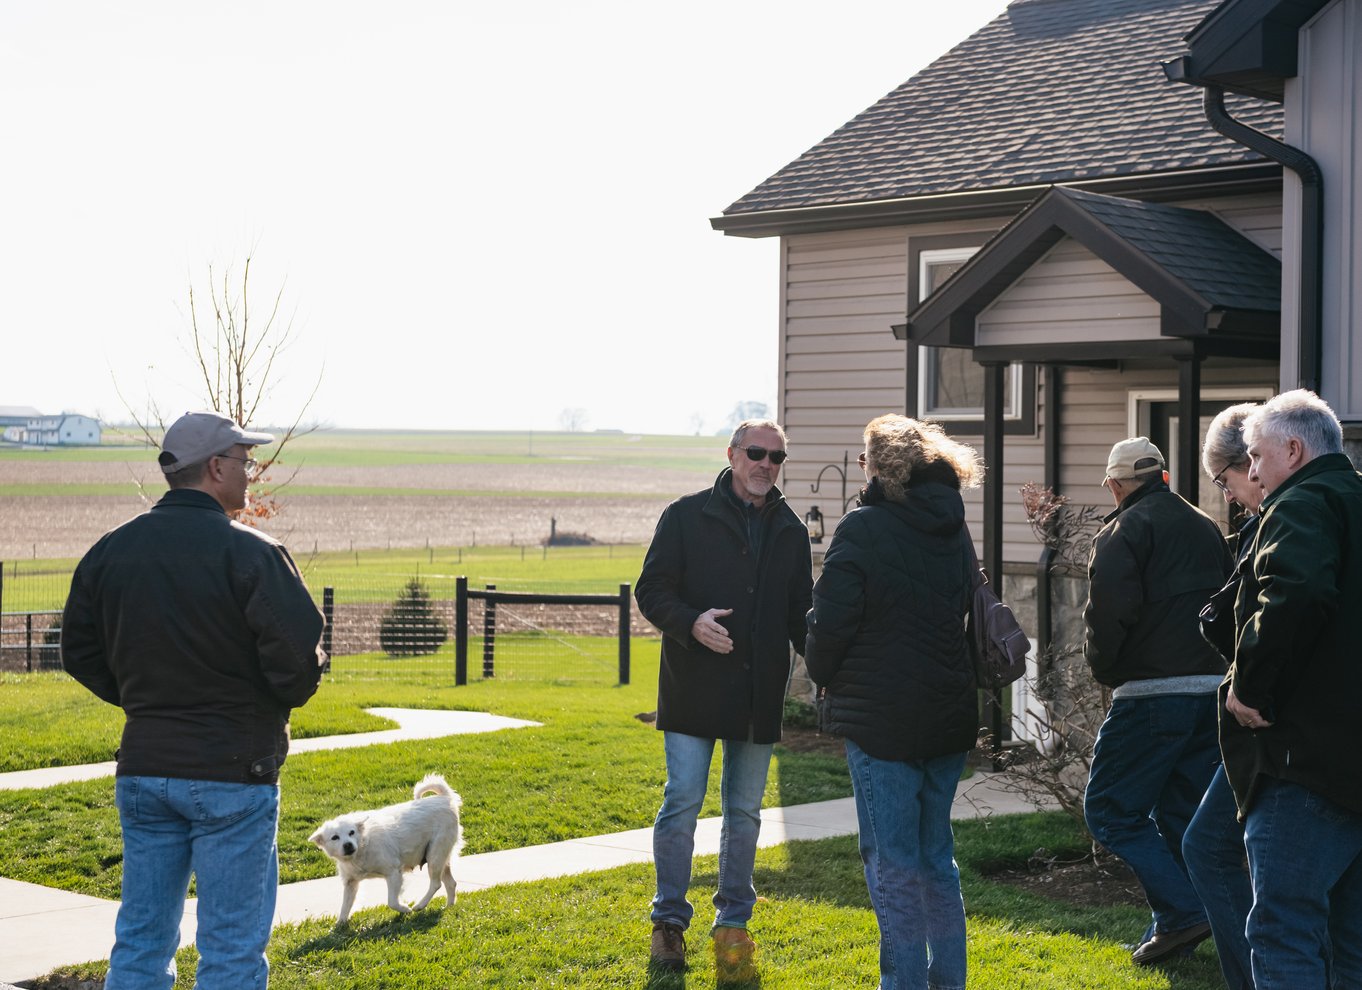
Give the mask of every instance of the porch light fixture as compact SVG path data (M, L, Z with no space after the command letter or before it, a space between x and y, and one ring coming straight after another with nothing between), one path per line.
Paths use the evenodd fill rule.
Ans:
M823 516L817 505L813 505L805 515L804 520L809 533L810 542L814 544L821 544L824 533L824 527Z

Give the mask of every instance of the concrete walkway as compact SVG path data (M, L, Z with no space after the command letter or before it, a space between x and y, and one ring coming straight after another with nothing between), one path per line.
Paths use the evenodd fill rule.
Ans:
M0 878L0 984L31 980L60 966L107 958L112 947L117 902ZM524 848L461 857L453 866L460 891L471 891L507 883L532 881L652 861L652 830L648 828ZM857 833L854 800L844 799L763 811L760 844L764 847L800 839L817 839ZM279 889L275 924L334 917L340 904L340 881L334 877L284 885ZM1031 804L1004 789L995 775L980 773L960 784L952 814L957 819L1035 810ZM698 823L695 851L697 855L717 854L721 819L711 817ZM386 886L380 878L362 882L354 909L386 905ZM193 942L196 929L196 901L188 901L181 929L182 943ZM420 893L426 888L424 872L408 876L408 885ZM73 772L69 779L89 779L80 768L61 768ZM326 748L319 740L310 740L314 749ZM496 718L473 713L439 713Z

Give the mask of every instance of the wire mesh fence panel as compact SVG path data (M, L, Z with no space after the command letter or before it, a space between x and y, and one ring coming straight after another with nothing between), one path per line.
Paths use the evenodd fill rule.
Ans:
M486 551L499 576L477 582L477 589L546 596L599 597L602 601L537 602L469 600L467 679L533 680L566 683L618 683L627 678L628 641L631 636L656 636L656 630L641 617L617 575L633 578L633 557L611 558L609 548L588 548L579 555L560 551L560 568L602 567L611 577L581 575L569 580L545 580L541 574L517 574L520 553ZM422 572L436 555L430 551L424 560L404 561L392 570L379 566L330 570L326 584L311 575L308 582L316 602L327 614L326 646L331 659L329 677L351 679L414 678L423 683L456 683L456 574L448 566L437 573ZM5 561L0 567L0 671L23 672L60 668L60 620L76 560ZM539 564L554 555L540 550ZM622 620L626 625L623 642L619 633Z
M466 604L465 678L615 684L627 677L628 627L621 645L621 614L651 631L633 612L630 596L605 582L542 582L530 589L527 582L511 580L516 593L573 598L600 597L600 602L510 601L479 598L488 588L506 592L499 582L474 590ZM448 671L448 684L456 682L457 580L444 575L377 581L371 572L364 579L339 583L331 589L332 604L328 607L330 676L351 680L429 675L431 671Z
M25 672L60 669L60 625L62 610L69 590L74 561L17 560L0 563L0 672Z

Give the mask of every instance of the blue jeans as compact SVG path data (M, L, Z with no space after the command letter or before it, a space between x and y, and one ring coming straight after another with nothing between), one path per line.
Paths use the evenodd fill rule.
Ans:
M195 876L198 896L196 942L200 958L195 985L198 990L236 990L267 987L269 969L265 953L272 925L278 884L277 833L279 794L277 786L154 777L122 776L116 779L116 803L120 817L124 848L122 898L105 990L169 990L176 977L174 958L191 873Z
M966 926L957 865L954 860L950 811L967 753L958 753L920 761L890 761L873 758L848 738L845 744L858 815L860 851L870 897L880 930L880 990L957 990L966 984Z
M1085 819L1095 839L1129 866L1142 884L1158 932L1172 932L1206 922L1206 913L1183 864L1183 837L1220 761L1216 723L1216 696L1212 694L1126 698L1114 701L1096 739L1085 801Z
M1245 859L1244 826L1238 821L1236 801L1222 765L1217 769L1197 811L1183 837L1183 854L1188 873L1209 920L1224 979L1229 990L1254 990L1246 928L1247 917L1253 902L1253 892Z
M663 801L654 825L653 846L658 889L652 903L651 920L688 928L694 910L686 897L690 881L696 824L706 793L715 740L666 731L664 735L667 775ZM715 927L746 927L757 899L752 877L760 825L760 812L773 745L723 740L722 744L721 801L722 819L717 890L713 899L716 910Z
M1254 891L1254 903L1248 917L1247 936L1252 949L1252 968L1256 990L1324 990L1357 990L1362 987L1362 817L1299 785L1265 777L1247 815L1245 837ZM1346 754L1335 754L1338 760L1350 759Z

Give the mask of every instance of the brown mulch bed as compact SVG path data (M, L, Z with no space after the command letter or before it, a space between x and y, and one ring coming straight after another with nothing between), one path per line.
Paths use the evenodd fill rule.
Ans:
M814 729L787 726L783 727L779 745L792 752L801 753L818 753L842 757L846 756L844 742L841 738L821 733Z
M1002 870L988 874L989 880L1029 891L1044 897L1082 907L1143 906L1147 904L1141 887L1135 876L1122 861L1105 853L1075 861L1060 861L1048 856L1044 850L1039 850L1031 858L1025 868Z

